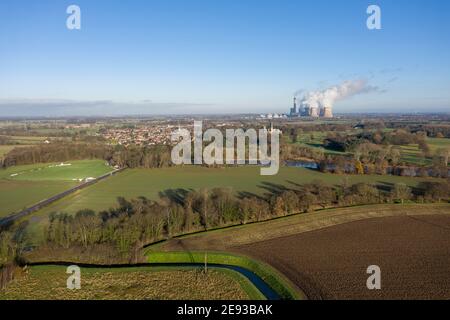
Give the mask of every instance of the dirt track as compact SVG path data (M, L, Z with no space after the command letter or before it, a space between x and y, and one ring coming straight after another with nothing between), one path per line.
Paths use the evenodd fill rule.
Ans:
M269 263L284 274L297 285L312 299L450 299L450 215L428 215L426 216L400 216L376 218L352 222L327 228L235 247L231 251L243 253ZM366 270L369 265L378 265L381 269L381 290L368 290L366 286L367 277Z

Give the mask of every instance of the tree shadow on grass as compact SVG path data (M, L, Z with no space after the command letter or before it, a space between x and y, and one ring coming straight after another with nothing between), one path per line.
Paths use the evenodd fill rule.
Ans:
M289 184L295 187L297 189L290 189L295 191L297 191L295 190L299 191L304 188L305 183L301 184L297 182L295 182L291 180L287 180L288 184Z
M251 192L245 191L239 191L238 193L237 191L237 196L239 199L250 198L257 198L261 200L268 200L265 197Z
M378 190L388 193L392 191L394 189L395 185L395 183L383 181L377 181L375 185L376 186ZM413 194L418 195L424 194L423 193L423 187L419 186L408 186L411 190Z
M268 191L269 192L268 195L279 195L284 192L286 191L293 190L286 187L286 186L281 184L277 184L270 182L264 181L258 187Z
M158 193L160 197L166 197L168 198L172 201L180 205L184 205L185 200L187 195L194 190L192 189L187 189L179 188L177 189L167 189Z
M375 185L379 191L385 192L387 193L391 192L391 191L394 187L394 183L392 183L384 181L377 181Z

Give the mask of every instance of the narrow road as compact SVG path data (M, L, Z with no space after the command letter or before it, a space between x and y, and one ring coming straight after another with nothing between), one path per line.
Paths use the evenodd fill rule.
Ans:
M64 197L77 191L92 185L98 182L114 175L126 169L127 168L121 168L108 173L101 176L95 179L81 184L77 186L46 199L41 201L36 204L21 211L17 213L12 214L0 219L0 228L8 225L12 223L16 220L26 216L41 209L46 206L54 202L63 198Z

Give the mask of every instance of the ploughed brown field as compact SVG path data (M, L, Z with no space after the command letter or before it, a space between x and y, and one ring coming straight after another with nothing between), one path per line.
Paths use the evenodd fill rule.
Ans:
M311 299L450 299L450 204L416 205L374 205L335 209L292 216L280 219L223 230L208 232L170 240L155 247L155 251L201 251L206 250L232 252L249 256L272 265L287 277ZM369 265L378 265L381 269L381 290L368 290L365 284L369 275L366 271Z
M310 299L450 299L450 215L425 215L423 216L400 216L376 218L352 222L322 229L236 247L233 251L240 252L271 264L303 290ZM367 290L366 283L368 276L365 271L369 265L378 265L381 269L381 290Z

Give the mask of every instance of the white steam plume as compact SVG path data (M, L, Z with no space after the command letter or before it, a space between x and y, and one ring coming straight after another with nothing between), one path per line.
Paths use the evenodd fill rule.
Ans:
M366 79L359 79L357 80L348 80L338 85L333 86L321 91L312 91L306 92L300 100L300 104L304 107L308 107L312 109L317 108L332 108L336 102L353 96L358 94L365 93L378 90L376 89L378 88L368 85Z

